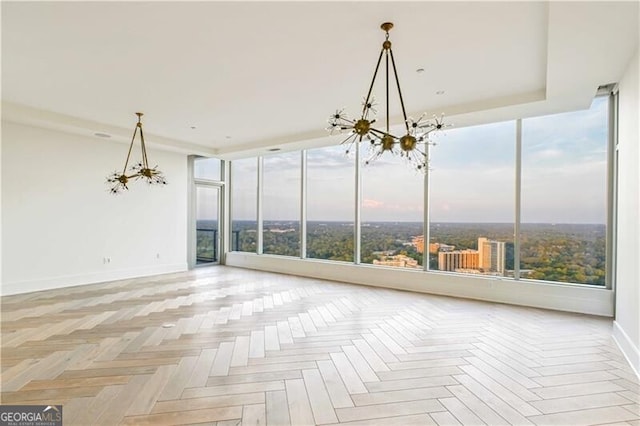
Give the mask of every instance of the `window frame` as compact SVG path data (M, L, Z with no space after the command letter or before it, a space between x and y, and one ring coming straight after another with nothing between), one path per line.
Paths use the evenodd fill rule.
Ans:
M198 160L210 158L196 155L189 155L187 161L187 170L189 182L188 201L188 212L187 216L188 220L187 253L188 257L187 262L189 269L224 264L226 253L228 253L228 245L230 228L228 222L228 193L226 184L229 180L228 175L229 164L224 160L220 160L220 180L214 180L203 178L196 178L195 173L195 164ZM196 261L197 223L197 194L197 187L213 187L218 188L219 205L218 206L218 225L219 229L218 234L218 258L217 262L198 265Z
M515 209L513 246L514 244L514 277L500 277L500 279L509 281L583 287L612 290L615 286L615 223L617 196L617 88L609 88L596 96L609 96L608 113L607 172L606 184L607 192L606 239L605 286L579 283L521 278L521 246L522 232L521 225L522 203L522 118L515 119L515 132L513 142L515 146L515 184L514 203ZM355 182L354 217L354 262L335 261L307 257L307 200L309 196L307 189L307 150L300 149L300 187L299 199L300 259L315 262L346 263L369 268L384 268L396 270L403 270L399 268L361 263L362 223L361 217L362 207L362 144L356 144L354 178ZM430 195L431 171L427 170L424 175L423 186L424 193L423 230L425 245L423 252L423 265L420 271L430 274L441 274L442 272L429 269L429 256L428 243L430 239ZM258 230L257 255L263 255L263 235L264 155L257 155L258 167L257 216ZM467 274L451 272L445 274L463 277L472 277ZM431 157L431 149L427 146L427 158ZM275 254L268 254L268 256L285 257ZM483 277L473 276L479 280ZM232 161L229 169L233 167ZM234 182L230 182L231 188ZM229 225L227 233L231 229Z

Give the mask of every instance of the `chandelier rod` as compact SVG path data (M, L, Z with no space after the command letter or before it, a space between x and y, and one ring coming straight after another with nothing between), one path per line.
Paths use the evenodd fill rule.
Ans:
M385 48L386 52L385 56L386 68L386 77L385 75L386 83L386 133L389 134L389 127L390 129L389 121L390 121L389 117L390 113L389 104L389 50ZM386 35L387 41L388 39L388 33L387 31Z
M363 118L366 111L372 91L376 78L380 63L385 49L383 48L380 53L370 86L364 103L363 110L363 114L362 112Z
M408 134L409 132L409 124L407 120L407 117L404 104L400 86L397 72L394 57L391 48L389 48L394 74L397 86L399 96L403 114L404 121L407 132Z
M140 124L140 130L141 146L142 152L143 164L145 168L149 168L147 154L144 138L142 126Z
M132 138L128 152L124 166L123 170L122 175L126 174L127 167L130 157L135 139L136 134L139 126L135 126ZM140 121L140 117L139 115L139 119Z

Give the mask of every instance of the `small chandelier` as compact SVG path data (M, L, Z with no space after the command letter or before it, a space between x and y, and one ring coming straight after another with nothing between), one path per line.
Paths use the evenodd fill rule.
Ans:
M393 154L397 154L396 144L400 147L399 154L406 159L418 171L426 172L428 165L428 145L434 145L429 138L430 133L451 126L443 124L443 115L439 118L434 115L432 119L426 119L425 113L416 120L411 117L407 118L393 54L389 37L389 32L393 27L393 23L386 22L381 25L381 29L385 32L385 37L368 93L364 99L362 113L359 119L350 119L343 109L339 109L329 117L327 130L331 134L348 131L349 136L340 143L347 146L346 153L350 152L354 143L361 142L365 138L370 142L371 154L364 164L369 164L387 151ZM404 119L406 134L400 137L391 134L389 128L389 59L390 59ZM385 56L386 96L386 131L374 127L376 110L376 105L372 92L383 55Z
M117 194L125 190L129 190L127 185L131 179L137 180L141 179L151 185L155 184L166 185L167 183L162 172L157 169L157 165L152 168L149 167L141 120L143 113L137 111L138 121L136 125L122 172L114 172L107 177L107 184L111 185L109 192L113 194ZM127 167L130 159L133 146L138 129L140 134L142 156L142 160L134 164L129 170L130 175L127 175Z

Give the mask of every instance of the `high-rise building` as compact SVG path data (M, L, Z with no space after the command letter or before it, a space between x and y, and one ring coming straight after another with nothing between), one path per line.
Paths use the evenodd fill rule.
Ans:
M477 248L479 255L479 268L483 268L486 263L485 258L485 244L489 241L487 238L483 237L479 237L477 243Z
M438 254L438 269L442 271L455 271L461 269L478 269L478 259L479 261L478 251L469 249L467 250L463 250L449 251L445 252L441 251Z
M478 238L479 268L485 272L498 273L503 276L505 272L505 242L490 240L484 237Z
M437 254L439 251L440 243L436 243L429 243L429 253L432 254Z
M415 250L419 253L423 253L424 251L424 236L416 236L412 237L412 245L417 249Z

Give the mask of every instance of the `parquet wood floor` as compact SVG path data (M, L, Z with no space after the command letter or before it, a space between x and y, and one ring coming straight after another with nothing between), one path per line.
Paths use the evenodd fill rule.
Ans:
M120 424L319 425L343 424L356 425L640 425L640 388L638 380L611 339L611 319L359 286L218 266L187 272L6 297L2 297L1 396L2 404L62 404L66 425Z

